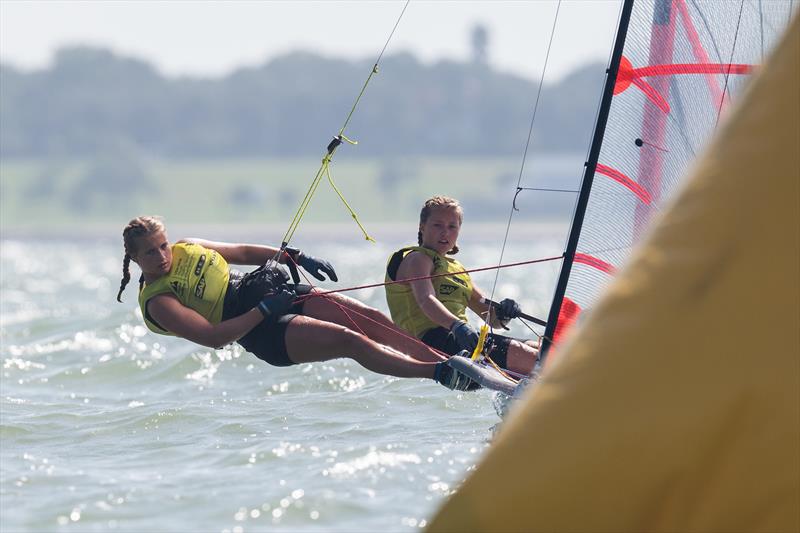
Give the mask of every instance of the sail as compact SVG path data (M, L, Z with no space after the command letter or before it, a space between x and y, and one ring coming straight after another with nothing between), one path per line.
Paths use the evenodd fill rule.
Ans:
M799 532L800 524L800 337L796 332L800 317L800 150L800 17L796 17L784 39L760 71L734 112L692 168L685 183L586 320L559 352L562 357L511 413L486 455L430 522L429 532L475 531L534 532Z
M603 289L625 263L633 246L640 240L653 220L671 199L685 172L726 116L731 103L741 95L749 78L786 28L796 5L790 0L638 0L625 2L604 97L560 276L545 333L545 346L559 342L569 327L594 305Z

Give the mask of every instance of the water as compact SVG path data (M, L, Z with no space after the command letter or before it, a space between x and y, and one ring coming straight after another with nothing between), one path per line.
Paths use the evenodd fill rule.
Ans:
M143 328L132 283L121 306L114 301L121 273L121 246L118 242L5 240L0 242L2 386L0 392L0 530L5 531L408 531L422 528L445 498L475 466L490 444L492 426L498 422L489 392L453 393L429 380L389 378L370 373L347 359L282 369L269 366L235 346L211 351L183 340L153 335ZM400 241L386 244L332 243L313 248L314 254L332 260L340 275L339 288L381 280L385 259ZM525 310L541 316L549 305L556 263L502 271L495 297L517 297ZM504 261L510 262L557 254L562 237L545 232L531 241L511 246ZM500 245L488 240L462 243L461 260L473 268L497 263ZM381 288L357 291L352 295L385 311ZM473 276L489 292L495 276L492 272ZM511 333L523 336L528 332L519 324Z

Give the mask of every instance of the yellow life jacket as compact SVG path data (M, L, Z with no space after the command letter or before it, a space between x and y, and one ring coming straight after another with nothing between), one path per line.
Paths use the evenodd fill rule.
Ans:
M227 262L218 252L193 243L177 243L172 246L172 265L169 273L142 287L139 294L139 304L146 326L153 332L166 335L174 335L155 322L147 311L147 302L156 295L167 293L174 294L183 305L194 310L214 324L219 323L222 318L224 298L227 290L229 279L229 271Z
M431 281L437 298L450 312L461 320L467 321L466 311L474 287L468 273L462 273L465 269L461 263L454 259L441 255L433 250L418 246L407 246L390 255L387 265L385 281L395 281L398 268L407 255L412 252L420 252L431 258L434 266ZM392 319L399 327L420 338L429 330L440 326L427 317L416 302L411 287L408 283L385 284L386 297Z

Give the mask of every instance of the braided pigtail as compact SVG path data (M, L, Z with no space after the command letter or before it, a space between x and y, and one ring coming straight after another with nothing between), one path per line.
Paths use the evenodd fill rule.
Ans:
M130 273L129 268L132 258L136 255L137 249L137 239L158 232L164 232L165 228L163 223L158 217L146 216L142 216L131 220L126 226L123 231L123 238L125 254L123 261L123 275L117 297L117 302L122 302L121 296L130 279ZM140 291L144 283L143 273L139 280Z
M130 280L130 276L129 267L131 258L126 252L123 261L123 274L121 282L119 291L117 297L118 302L122 303L121 296L126 286Z

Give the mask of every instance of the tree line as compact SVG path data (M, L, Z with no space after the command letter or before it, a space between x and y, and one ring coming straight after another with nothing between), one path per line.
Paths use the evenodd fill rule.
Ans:
M242 68L222 78L164 77L148 62L121 56L102 48L74 47L61 49L47 69L27 71L0 64L0 154L4 157L86 157L109 151L110 146L124 146L158 157L241 157L321 155L333 134L337 133L372 67L371 61L344 60L303 52L289 53L253 68ZM385 57L365 93L345 133L360 142L352 156L500 156L520 154L526 142L539 82L496 70L481 61L444 61L426 65L407 52ZM604 76L604 65L590 64L578 69L557 82L543 85L533 132L532 148L551 151L586 151Z

